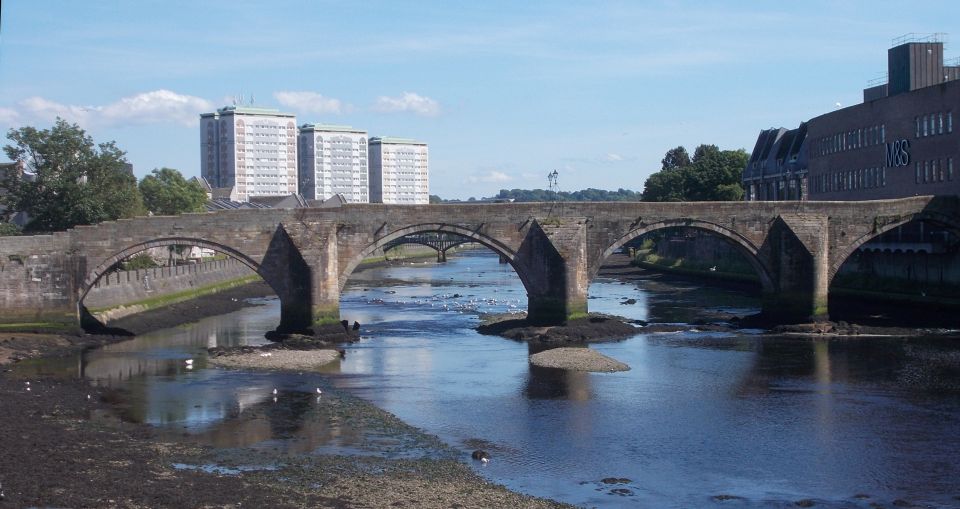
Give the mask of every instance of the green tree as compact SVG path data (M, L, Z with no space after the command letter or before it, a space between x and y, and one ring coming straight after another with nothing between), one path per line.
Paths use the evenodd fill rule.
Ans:
M199 183L193 180L187 181L178 170L169 168L153 169L151 174L143 178L139 185L139 190L143 197L144 204L149 211L156 215L176 215L184 213L204 211L207 198L206 193Z
M685 168L691 164L691 159L686 149L682 145L675 148L668 150L665 156L662 160L662 170L671 170Z
M3 221L0 221L0 237L5 236L14 236L20 234L20 230L15 224Z
M665 169L653 174L646 180L642 197L643 201L656 202L677 202L686 200L686 174L685 170L677 168L678 169Z
M10 160L24 161L27 171L34 175L30 178L14 175L8 183L10 193L4 197L4 202L10 209L28 213L30 218L25 231L59 231L78 225L85 225L143 214L144 208L135 178L127 169L125 154L112 141L95 145L91 138L77 125L58 118L51 129L38 130L30 126L10 130L6 136L14 143L3 148Z
M647 201L734 201L742 199L743 193L741 175L749 157L743 149L735 150L721 150L715 145L704 144L697 147L687 164L682 164L686 156L686 150L680 147L668 151L662 162L663 168L649 177L645 184L643 199Z

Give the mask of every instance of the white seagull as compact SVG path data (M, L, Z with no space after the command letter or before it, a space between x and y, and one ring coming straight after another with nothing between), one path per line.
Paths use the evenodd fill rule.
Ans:
M278 393L278 391L275 387L272 392L272 393L275 397Z
M318 387L316 388L316 392L318 395L322 394L322 390Z

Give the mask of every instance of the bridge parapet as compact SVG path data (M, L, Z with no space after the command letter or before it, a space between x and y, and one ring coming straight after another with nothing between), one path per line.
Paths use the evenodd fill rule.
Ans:
M337 318L340 290L363 257L403 236L429 232L458 235L492 249L512 265L527 290L530 317L549 323L586 313L586 287L608 255L633 238L664 228L687 227L713 232L737 247L757 270L764 288L765 312L783 315L784 321L825 317L829 283L845 259L864 242L911 219L926 219L960 234L960 208L956 197L916 197L907 199L864 202L621 203L529 203L396 206L377 204L345 206L333 209L280 209L234 210L169 217L136 218L77 228L54 235L0 238L0 321L76 322L82 298L93 282L118 261L148 247L183 244L204 246L231 255L258 272L279 294L282 304L281 328L293 329Z

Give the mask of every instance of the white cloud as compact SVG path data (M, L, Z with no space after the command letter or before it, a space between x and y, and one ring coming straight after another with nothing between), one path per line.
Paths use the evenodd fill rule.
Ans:
M467 182L472 183L500 183L512 181L514 178L500 171L492 170L485 174L477 175L471 175L467 177Z
M609 162L616 162L623 161L623 156L620 155L615 153L609 153L605 155L604 159Z
M19 110L13 113L32 120L49 121L58 116L67 120L83 124L123 125L159 123L176 123L188 126L197 126L200 113L213 110L214 106L211 102L198 97L180 94L162 89L122 98L112 103L101 106L80 106L63 104L40 97L31 97L18 102Z
M12 125L18 123L19 113L15 110L10 108L0 107L0 125Z
M378 97L373 107L375 111L392 113L393 112L412 112L418 115L425 116L437 116L440 112L440 105L436 100L410 92L405 92L399 97L392 97L382 96Z
M58 116L67 120L84 124L87 122L91 112L96 109L92 107L87 107L66 105L37 96L24 99L18 103L20 116L32 119L37 119L45 121L49 121Z
M162 89L123 98L102 108L98 113L101 118L109 123L119 124L128 123L158 123L167 122L178 123L189 126L197 125L200 113L213 111L214 105L209 101L198 97L180 94L167 90Z
M280 91L273 93L274 97L281 105L298 110L298 112L320 114L327 114L329 113L338 114L342 113L344 107L340 100L326 97L318 93L306 91Z

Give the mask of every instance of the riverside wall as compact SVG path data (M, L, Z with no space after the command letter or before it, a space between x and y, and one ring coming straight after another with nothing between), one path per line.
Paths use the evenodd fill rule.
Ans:
M152 308L150 302L165 303L165 299L180 300L184 300L215 291L219 288L232 282L242 283L255 278L256 274L244 264L231 258L193 264L113 272L105 275L93 286L83 301L83 305L95 316L105 322Z

